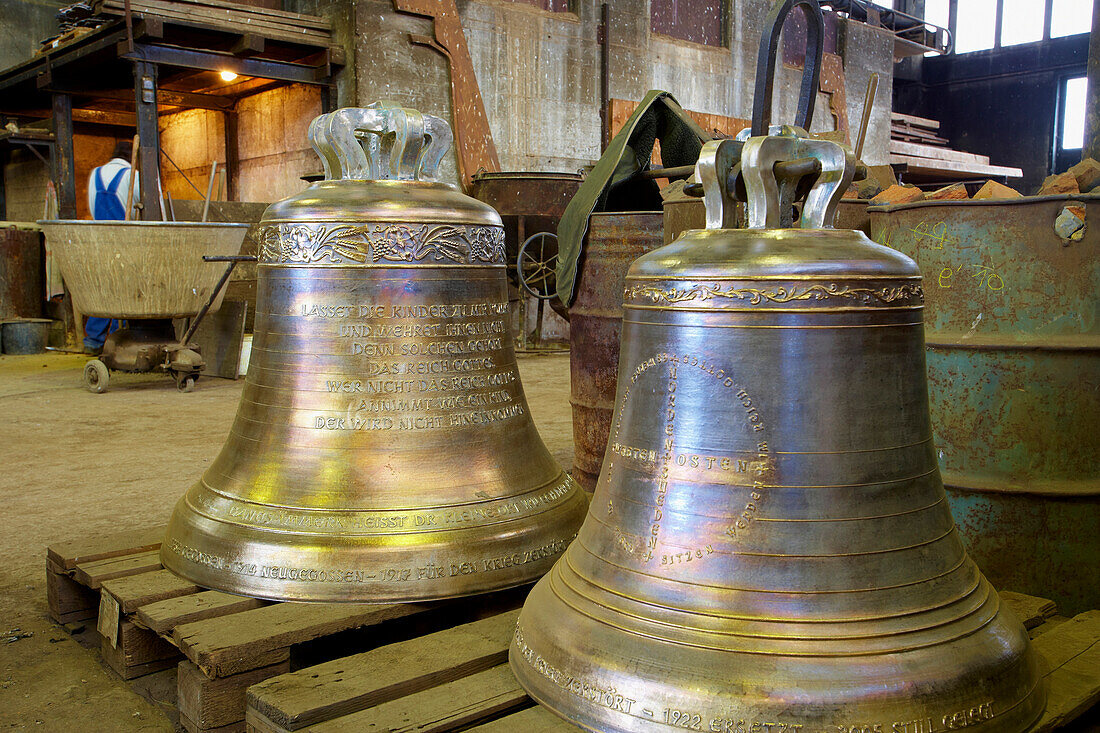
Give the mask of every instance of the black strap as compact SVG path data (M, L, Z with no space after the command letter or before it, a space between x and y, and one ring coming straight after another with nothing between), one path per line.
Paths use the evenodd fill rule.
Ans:
M807 20L807 45L800 94L795 125L808 130L812 119L818 87L823 50L824 28L823 16L818 0L778 0L769 12L766 19L759 49L756 73L756 95L754 100L751 133L753 137L767 135L770 126L776 58L781 32L789 14L796 7L801 7Z

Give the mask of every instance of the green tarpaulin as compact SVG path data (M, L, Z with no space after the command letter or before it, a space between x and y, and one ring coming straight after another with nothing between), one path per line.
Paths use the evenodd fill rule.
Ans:
M655 141L660 140L661 164L666 167L696 164L703 142L713 138L686 114L670 93L651 89L612 141L569 204L558 225L558 259L556 279L558 297L567 307L574 299L577 273L590 214L596 211L658 211L662 208L659 187L655 181L636 178L635 174L649 167Z

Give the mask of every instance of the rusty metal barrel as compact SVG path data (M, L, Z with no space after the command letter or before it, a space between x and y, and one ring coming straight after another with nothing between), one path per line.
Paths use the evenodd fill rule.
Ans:
M31 225L6 225L0 228L0 318L34 318L42 315L44 295L42 234L38 227Z
M1032 197L997 201L938 201L869 208L873 239L903 252L918 261L925 281L927 362L934 433L943 479L955 519L976 562L995 586L1055 600L1063 614L1069 615L1100 606L1100 532L1100 440L1097 436L1100 393L1100 195ZM1054 227L1061 216L1060 234L1068 234L1066 209L1085 223L1071 236L1062 237Z
M618 371L619 344L622 322L622 302L626 271L636 258L663 245L663 216L661 212L609 212L591 214L584 252L579 266L576 298L570 309L570 363L574 445L573 477L589 494L593 491L600 472L611 428Z

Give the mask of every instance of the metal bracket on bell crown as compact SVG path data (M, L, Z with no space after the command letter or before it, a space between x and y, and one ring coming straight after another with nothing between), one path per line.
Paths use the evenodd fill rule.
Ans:
M832 226L839 202L855 175L855 159L851 149L834 142L809 138L803 134L752 137L743 144L740 163L747 201L747 229L788 228L793 225L793 209L799 180L812 175L812 183L805 197L798 226L803 229L818 229Z
M696 168L696 176L702 185L707 229L732 228L735 224L738 185L744 185L743 198L747 203L747 228L789 228L793 226L794 202L799 199L800 183L810 182L805 191L799 228L831 228L839 201L855 175L855 158L850 149L834 142L810 138L805 131L792 127L770 127L771 136L747 137L747 130L738 135L738 140L713 140L704 144Z
M383 100L361 108L342 108L315 118L310 124L307 135L312 146L322 160L326 180L434 180L441 160L450 148L453 138L449 125L442 119Z
M835 143L810 138L806 130L812 119L823 49L824 21L817 0L777 0L766 18L758 59L752 127L741 131L734 140L716 140L704 144L696 168L696 176L702 186L708 229L733 227L737 193L747 202L748 228L788 228L793 226L794 201L805 198L799 228L823 228L831 226L840 199L855 175L855 160L850 150ZM782 28L791 11L801 5L808 20L807 49L795 125L770 125L776 55Z

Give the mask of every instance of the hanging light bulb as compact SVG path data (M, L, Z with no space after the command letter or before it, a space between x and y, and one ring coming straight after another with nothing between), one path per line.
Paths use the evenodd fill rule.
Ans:
M238 74L234 72L228 70L224 70L219 73L220 77L223 81L229 82L233 81L238 78Z

